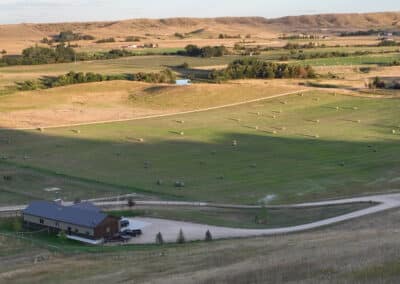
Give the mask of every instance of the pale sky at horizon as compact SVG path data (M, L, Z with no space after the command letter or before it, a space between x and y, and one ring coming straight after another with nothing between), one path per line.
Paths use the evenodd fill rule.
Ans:
M0 0L0 24L48 22L95 21L140 18L199 17L238 16L260 16L270 18L293 15L325 13L357 13L387 11L400 11L400 0L323 0L282 0L278 1L262 0L250 0L246 1L230 0L205 0L194 2L179 0L149 0L143 1L125 0Z

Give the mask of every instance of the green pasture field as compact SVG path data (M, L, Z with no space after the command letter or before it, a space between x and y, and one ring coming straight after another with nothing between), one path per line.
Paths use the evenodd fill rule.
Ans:
M176 116L126 122L53 129L46 129L45 132L6 130L0 132L0 141L12 141L1 145L1 153L9 162L64 175L122 186L155 195L172 196L176 199L252 204L260 202L275 203L287 203L317 200L372 193L381 193L396 190L400 185L399 167L400 163L400 118L398 114L400 99L373 99L336 95L331 93L313 92L303 96L295 95L234 107ZM175 182L184 182L185 187L176 187ZM145 142L138 142L139 136Z
M173 220L191 222L210 225L239 228L259 229L266 228L276 228L300 225L342 215L369 207L372 204L366 203L357 203L355 204L349 204L329 206L302 208L276 208L246 209L219 208L207 207L197 208L189 207L141 206L136 206L131 210L110 212L110 214L117 216L130 217L135 217L140 216Z

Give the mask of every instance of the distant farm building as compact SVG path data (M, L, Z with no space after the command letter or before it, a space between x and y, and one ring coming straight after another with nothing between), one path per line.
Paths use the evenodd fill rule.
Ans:
M64 206L56 202L40 201L31 202L23 212L24 227L31 229L47 229L51 232L58 233L62 231L66 233L67 238L76 240L87 243L96 244L101 243L105 240L112 238L119 233L120 227L120 219L115 217L109 216L91 203L87 202L75 204L70 206Z
M180 79L176 80L176 85L179 86L186 86L191 85L191 80L189 79Z

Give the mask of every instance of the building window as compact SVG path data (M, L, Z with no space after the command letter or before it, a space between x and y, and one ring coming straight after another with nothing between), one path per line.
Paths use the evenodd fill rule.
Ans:
M106 230L107 233L110 233L110 227L107 227Z
M44 224L44 220L42 219L39 220L40 224Z

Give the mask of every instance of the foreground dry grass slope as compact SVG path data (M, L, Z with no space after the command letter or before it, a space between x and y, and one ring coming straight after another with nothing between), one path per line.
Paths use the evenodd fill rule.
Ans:
M97 283L101 281L105 283L225 283L233 284L238 283L398 283L400 276L400 246L398 240L398 230L393 224L400 222L400 210L395 210L316 231L276 237L188 244L180 246L118 249L96 254L74 253L65 254L46 251L34 251L26 249L23 243L12 245L21 251L0 256L0 282L13 283ZM34 257L43 254L43 261L32 265ZM0 238L0 245L8 240Z
M0 127L11 128L21 128L44 127L69 124L75 124L101 121L131 119L144 116L170 114L185 111L196 110L243 102L289 92L297 91L298 87L289 85L286 81L272 82L250 80L221 84L196 84L184 87L179 87L172 85L156 85L138 82L118 81L83 84L44 90L26 92L0 97Z

